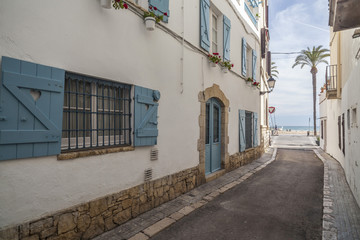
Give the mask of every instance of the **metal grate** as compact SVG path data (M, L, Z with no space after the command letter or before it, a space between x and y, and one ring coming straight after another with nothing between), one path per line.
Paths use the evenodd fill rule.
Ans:
M153 174L152 168L147 168L149 169L145 169L144 174L144 181L146 182L152 180L152 172Z
M63 120L62 138L61 149L65 151L70 150L110 146L131 145L131 115L130 108L131 100L130 96L131 86L123 84L70 73L66 73L64 95Z
M158 160L158 149L156 148L152 148L150 154L150 159L151 161Z

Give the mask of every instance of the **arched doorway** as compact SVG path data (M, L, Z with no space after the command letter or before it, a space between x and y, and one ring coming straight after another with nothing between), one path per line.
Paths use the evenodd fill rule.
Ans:
M205 150L205 175L209 174L221 169L221 106L219 102L216 98L210 98L206 103L206 119L205 117L206 124L205 129L206 127Z

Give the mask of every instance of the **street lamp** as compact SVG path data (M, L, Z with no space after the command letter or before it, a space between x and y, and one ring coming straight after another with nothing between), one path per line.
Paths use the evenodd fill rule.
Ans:
M271 77L267 80L268 86L270 90L266 91L260 91L260 95L264 95L264 94L272 92L275 85L276 80L271 76L269 76Z

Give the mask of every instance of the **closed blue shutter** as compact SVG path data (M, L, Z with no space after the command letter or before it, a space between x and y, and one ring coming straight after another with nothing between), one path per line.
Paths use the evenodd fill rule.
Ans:
M157 101L160 99L160 92L156 90L135 86L134 95L135 99L134 104L134 146L147 146L156 145L157 143L158 130L157 127L158 124L157 119L158 105Z
M168 22L168 17L170 16L169 5L169 0L149 0L149 7L155 7L158 9L153 12L158 16L163 16L163 22ZM166 12L167 16L164 15Z
M7 57L2 57L2 83L0 87L0 160L35 157L59 154L61 149L61 136L63 107L64 89L64 80L65 72L64 70L19 60Z
M256 80L256 62L257 58L256 51L254 50L252 50L252 77L255 82Z
M246 148L245 141L245 110L239 110L239 151L241 152L245 151L245 146Z
M245 38L242 38L242 74L245 78L246 76L246 42Z
M223 32L224 38L223 45L224 53L223 51L224 60L229 61L230 61L230 34L231 24L230 19L228 19L224 14L223 19L224 24L223 27Z
M209 21L210 5L210 1L208 0L200 0L200 45L204 50L209 51L210 49L209 26Z
M253 145L254 147L258 146L258 139L257 132L258 128L257 130L258 113L252 113L254 114L253 117L253 122L254 120L253 125L254 123L253 128Z

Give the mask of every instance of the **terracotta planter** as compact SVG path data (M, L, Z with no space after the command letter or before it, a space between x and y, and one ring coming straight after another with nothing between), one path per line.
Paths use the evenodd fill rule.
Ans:
M144 19L146 28L148 31L152 31L155 30L155 23L156 21L154 17L147 17Z

